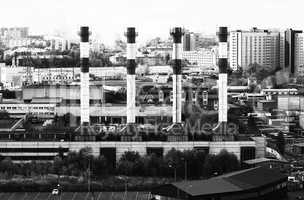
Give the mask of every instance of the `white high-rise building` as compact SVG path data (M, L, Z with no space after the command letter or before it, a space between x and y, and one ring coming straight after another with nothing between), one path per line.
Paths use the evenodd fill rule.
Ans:
M282 71L282 72L286 73L290 77L304 76L304 66L303 68L304 62L304 35L301 30L299 30L287 29L287 30L280 32L280 67Z
M186 29L185 33L182 38L183 51L194 51L196 48L196 34L192 32L190 32L187 30Z
M274 68L278 67L280 62L279 63L280 53L280 34L278 31L262 30L254 28L249 31L241 31L239 30L230 32L229 47L229 58L230 66L234 71L241 67L245 69L251 64L256 63L262 66L270 66Z
M242 49L241 42L242 32L240 31L232 31L231 33L230 31L229 48L229 54L230 68L235 71L240 67L241 67L241 55Z
M294 64L297 77L298 76L304 76L304 33L296 33L294 39L295 46L294 47Z

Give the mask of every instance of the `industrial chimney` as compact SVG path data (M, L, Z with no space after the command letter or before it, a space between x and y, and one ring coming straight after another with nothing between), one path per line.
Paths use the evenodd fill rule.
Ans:
M84 26L80 28L80 40L81 38L80 45L80 65L81 69L80 78L80 101L81 107L80 111L81 115L81 126L88 126L90 123L90 119L89 106L90 108L89 102L90 98L89 91L89 27L85 26Z
M182 37L184 33L181 27L176 27L172 29L171 28L170 35L172 36L173 40L172 64L173 72L173 99L172 116L172 120L173 124L181 124L182 104L181 100L182 94L182 82L181 67L182 41Z
M135 112L136 104L135 106L136 96L135 72L136 68L136 50L137 52L136 45L136 38L137 34L134 27L128 27L126 32L125 34L127 38L127 66L126 64L127 72L127 130L128 132L133 131L135 123Z
M219 43L219 56L218 63L219 71L218 90L219 106L218 119L220 128L219 131L220 135L226 135L227 129L227 109L228 111L227 100L227 68L228 64L227 59L227 42L228 32L227 27L219 27L218 35Z

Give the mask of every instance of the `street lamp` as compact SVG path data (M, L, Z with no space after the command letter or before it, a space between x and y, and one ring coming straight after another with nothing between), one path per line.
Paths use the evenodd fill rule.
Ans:
M187 181L187 161L186 157L182 157L181 160L184 161L184 180Z
M176 168L174 164L174 167L173 164L169 163L169 168L173 168L174 170L174 179L176 183L177 176L176 172Z
M125 196L127 193L128 181L126 177L118 176L119 181L120 180L123 180L125 183Z

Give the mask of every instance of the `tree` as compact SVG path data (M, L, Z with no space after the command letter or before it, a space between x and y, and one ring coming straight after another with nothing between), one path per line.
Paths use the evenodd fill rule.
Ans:
M100 177L101 176L108 175L111 171L112 169L109 168L109 165L106 158L104 156L100 156L98 157L93 159L92 166L92 171L93 175Z
M238 170L240 168L240 164L237 158L234 153L230 153L226 150L225 149L221 150L219 154L215 155L208 155L205 161L204 168L204 173L208 178L208 176L219 175Z
M184 167L187 167L186 171L187 175L188 178L192 178L196 179L202 176L202 170L204 166L206 155L206 153L202 151L192 150L187 150L183 152L183 157L185 164L184 162ZM186 165L188 166L185 166Z
M165 175L165 174L162 169L163 169L164 165L163 159L155 154L153 153L149 155L145 155L143 158L144 174L146 176L158 176Z
M124 40L118 39L116 40L115 41L115 49L118 51L125 51L126 49L126 42L122 41Z
M69 113L65 113L67 114L63 115L64 126L67 127L71 126L75 126L76 124L76 118L73 114Z
M148 75L150 71L150 70L148 65L140 65L142 66L138 66L137 69L137 74L144 75Z
M80 149L80 150L78 154L78 161L80 166L79 166L81 171L84 172L86 172L88 168L90 163L93 159L92 150L92 148L88 147L87 147Z
M0 113L0 119L9 119L10 118L9 113L5 110L1 110Z
M142 175L144 171L143 166L143 162L141 157L138 152L132 151L126 151L121 157L117 165L118 173L126 175Z
M58 177L61 173L62 168L63 164L62 158L60 156L56 156L53 161L53 169L54 173L58 175Z
M248 77L251 76L256 77L256 79L260 82L266 78L275 74L276 70L277 69L274 69L270 66L262 66L257 63L253 63L249 65L246 71Z
M15 166L12 161L10 157L7 157L1 161L0 166L1 171L7 174L9 178L10 177L15 173L13 173L15 168L14 166Z
M170 55L168 54L166 54L165 59L165 63L168 64L169 64L170 59Z

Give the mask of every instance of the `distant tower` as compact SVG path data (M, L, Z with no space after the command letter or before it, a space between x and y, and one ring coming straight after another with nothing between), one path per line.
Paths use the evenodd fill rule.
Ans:
M170 35L172 36L173 40L172 66L173 70L173 101L172 116L172 120L173 124L179 123L178 124L182 123L181 122L182 108L181 96L182 98L182 77L181 73L182 57L182 37L184 33L182 28L180 27L176 27L172 29L171 28Z
M80 40L81 38L80 45L80 66L81 70L80 77L80 95L81 107L80 111L81 115L81 125L84 126L88 126L90 123L90 116L89 109L90 107L89 102L90 98L89 91L89 27L85 26L84 26L80 28Z
M126 32L125 34L127 38L127 66L126 64L127 72L127 124L128 132L134 130L130 127L134 127L135 121L136 116L135 115L136 109L135 111L136 106L135 101L136 103L136 91L135 76L136 64L136 50L137 52L136 45L136 38L137 34L134 27L128 27Z
M228 110L227 101L227 68L228 64L227 59L228 55L227 50L227 42L228 32L227 27L219 27L218 35L219 43L219 56L218 63L219 71L218 88L219 108L218 114L218 118L220 131L220 135L226 135L227 131L227 108Z

